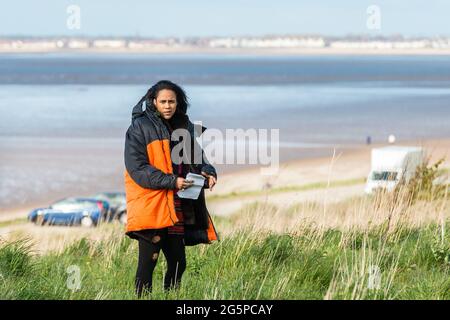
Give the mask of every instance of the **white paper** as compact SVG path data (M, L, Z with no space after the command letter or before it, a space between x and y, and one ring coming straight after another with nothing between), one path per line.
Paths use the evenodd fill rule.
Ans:
M198 199L198 197L204 185L204 183L205 177L201 175L191 173L187 173L186 180L190 180L194 182L193 183L189 188L182 190L177 191L177 195L181 198L194 199Z

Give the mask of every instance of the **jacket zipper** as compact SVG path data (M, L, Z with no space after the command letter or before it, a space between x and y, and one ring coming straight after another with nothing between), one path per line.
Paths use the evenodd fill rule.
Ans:
M173 219L172 220L171 212L169 204L169 200L168 195L169 190L167 188L166 190L166 205L168 209L169 214L168 214L171 221L172 221L173 225L175 225L175 223ZM160 123L159 124L160 129L165 127L164 126L164 125L160 119L159 119L156 121ZM158 137L161 141L163 140L161 136L158 133ZM169 144L170 142L170 133L169 135ZM150 119L154 122L153 123L155 122L154 119ZM167 157L166 159L166 164L167 162ZM165 152L164 155L165 157Z

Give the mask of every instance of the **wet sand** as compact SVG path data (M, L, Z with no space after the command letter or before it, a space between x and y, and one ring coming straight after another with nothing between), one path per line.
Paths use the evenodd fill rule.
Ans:
M89 139L79 139L65 142L63 138L61 144L70 144L70 152L61 153L59 148L38 139L33 140L23 139L20 143L7 146L9 152L3 154L1 160L14 165L7 167L2 166L3 173L15 174L17 184L9 187L2 184L2 190L10 189L10 202L1 204L0 213L0 221L25 218L28 212L34 208L47 206L52 202L64 197L88 195L103 191L123 191L123 156L122 141L118 139L104 139L100 141ZM220 197L231 193L258 192L269 188L280 188L288 186L301 186L325 182L364 179L370 170L370 151L372 147L381 146L381 143L344 148L321 150L322 154L311 158L291 159L281 163L278 173L273 176L261 175L260 168L228 167L218 166L219 177L218 182L213 191L206 190L211 213L217 215L226 215L249 202L260 200L261 196L220 200ZM433 162L442 157L447 157L443 167L450 167L450 138L418 141L398 142L397 145L410 145L423 146L432 157ZM296 202L320 198L324 195L311 189L308 193L302 192L279 193L268 200L278 204L290 204ZM336 201L362 193L364 185L341 187L339 192L334 193ZM302 150L302 154L308 151Z

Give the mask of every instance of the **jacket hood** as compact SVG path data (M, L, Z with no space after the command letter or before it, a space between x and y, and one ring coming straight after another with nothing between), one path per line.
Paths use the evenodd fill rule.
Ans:
M182 127L188 129L190 121L188 116L184 113L182 114L178 113L168 121L161 117L161 115L154 105L147 100L143 98L133 107L132 112L132 121L137 118L142 116L146 114L150 117L156 117L161 119L166 125L168 124L172 127L178 128Z
M152 111L157 112L157 111L153 105L149 105L143 97L133 108L132 111L132 120L144 115L148 108L151 109L147 111ZM144 105L144 101L145 103L145 108Z
M148 114L149 117L155 116L160 118L160 115L153 104L148 103L148 101L143 98L133 107L132 112L132 120ZM199 129L198 125L194 125L190 120L187 114L183 114L184 118L181 120L186 122L186 127L192 131L194 130L194 126L197 133L197 135L201 135L207 128L203 126L202 125ZM162 119L164 123L166 121L165 120L161 118Z

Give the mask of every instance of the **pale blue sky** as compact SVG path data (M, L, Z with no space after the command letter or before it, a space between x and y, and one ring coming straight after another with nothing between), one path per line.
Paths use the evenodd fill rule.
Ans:
M174 36L178 37L195 36L255 35L274 34L299 34L310 33L328 35L362 34L383 35L402 34L408 36L425 36L450 35L450 0L444 0L317 0L313 1L295 0L170 0L119 0L16 0L8 2L3 1L0 8L0 36L11 35L25 35L46 36L50 35L131 36L137 35L155 37ZM78 4L81 9L81 30L69 30L66 26L67 16L66 9L69 4ZM381 30L368 30L366 26L367 15L366 10L369 5L378 5L381 10Z

